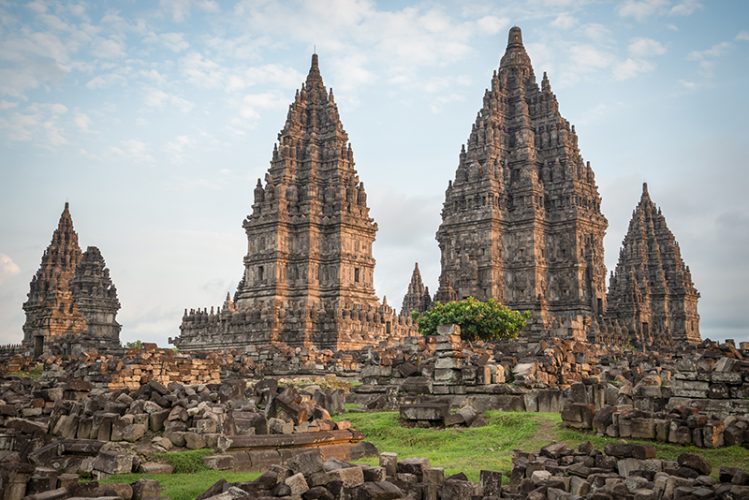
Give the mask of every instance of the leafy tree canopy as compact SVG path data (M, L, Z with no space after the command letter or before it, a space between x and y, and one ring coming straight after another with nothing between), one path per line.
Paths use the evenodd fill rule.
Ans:
M501 340L517 338L518 333L526 324L530 317L530 312L522 312L513 310L492 299L485 301L480 301L472 297L461 300L444 303L435 303L431 309L423 313L414 313L414 318L421 333L425 335L435 335L439 325L452 324L460 325L461 330L461 339L466 340Z

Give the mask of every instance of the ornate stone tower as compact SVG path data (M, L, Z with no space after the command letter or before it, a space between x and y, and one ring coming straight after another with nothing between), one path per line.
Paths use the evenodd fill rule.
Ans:
M412 311L423 312L427 310L431 305L431 298L428 287L423 284L418 264L416 262L412 275L407 292L403 299L402 307L400 313L401 316L410 317Z
M227 313L228 302L222 312L192 311L183 318L182 335L173 342L182 349L242 347L255 343L274 342L328 348L358 348L396 335L400 321L389 306L378 303L373 284L374 259L371 253L377 226L369 214L366 192L355 168L352 149L342 125L332 91L328 92L321 77L315 53L307 78L289 108L285 125L278 136L265 182L257 181L251 213L243 223L248 240L248 249L244 261L244 273L231 305L237 312Z
M560 115L556 98L545 73L539 88L529 57L524 48L520 28L512 27L506 51L485 95L467 143L461 151L455 180L449 182L442 211L443 221L437 233L441 254L442 270L436 300L445 301L472 296L482 300L494 298L515 309L532 311L533 317L528 333L534 335L546 334L584 339L592 320L602 315L606 307L603 242L607 221L600 211L600 198L592 169L581 157L575 129Z
M98 250L92 247L85 254L81 253L68 204L66 203L51 242L42 257L40 268L32 279L28 299L22 306L26 314L23 344L36 355L42 354L51 341L59 340L68 335L85 336L90 333L94 337L101 334L109 347L119 345L119 327L114 318L119 307L114 290ZM102 294L98 293L98 286L111 286ZM104 273L96 277L92 273L98 271L99 262ZM103 324L110 325L108 331Z
M112 345L119 345L119 335L121 327L115 318L120 306L116 289L110 277L109 271L98 248L90 245L82 256L70 284L73 293L73 297L78 309L85 319L88 327L87 331L89 336L104 341L109 340Z
M642 196L634 212L624 239L615 272L611 274L608 298L608 318L619 321L629 330L631 339L644 346L684 342L700 343L698 304L699 294L693 284L689 267L684 264L678 243L667 226L665 218L649 196L647 184L643 184Z

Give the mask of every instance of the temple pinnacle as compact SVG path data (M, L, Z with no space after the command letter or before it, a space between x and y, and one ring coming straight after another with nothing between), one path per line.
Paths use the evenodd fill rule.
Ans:
M517 26L513 26L509 32L507 49L514 48L523 48L522 33L521 28Z

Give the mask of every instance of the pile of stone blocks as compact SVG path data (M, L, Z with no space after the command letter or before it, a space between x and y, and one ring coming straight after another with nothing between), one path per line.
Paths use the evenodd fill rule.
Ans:
M220 480L200 496L198 500L227 500L237 498L293 498L327 500L353 499L358 500L418 499L435 500L439 499L472 500L476 498L496 499L500 497L501 485L501 473L491 471L482 471L480 484L471 483L463 474L446 477L442 468L432 467L427 459L415 458L399 460L395 453L380 453L379 466L355 465L344 461L333 459L324 460L316 450L308 453L300 454L289 460L282 466L272 466L254 481L247 483L230 483Z
M736 445L749 445L749 418L743 408L747 403L742 400L720 400L724 404L695 405L670 396L672 389L665 378L653 373L642 377L634 387L626 384L618 389L612 385L576 383L572 385L561 412L563 422L568 427L580 430L594 430L600 435L623 438L642 439L708 448ZM672 383L683 379L673 378ZM676 372L675 377L685 372Z
M97 388L85 380L73 379L63 383L51 380L9 379L0 382L0 469L16 472L3 478L4 484L14 483L14 491L36 492L43 484L51 490L59 489L57 475L91 475L98 479L130 472L171 472L171 466L148 462L148 457L154 453L178 449L212 448L220 452L207 461L218 468L255 469L285 460L304 450L312 448L324 450L325 456L351 459L376 452L347 421L335 422L331 416L343 411L345 396L342 391L313 385L281 387L275 379L265 379L249 385L245 380L190 386L173 383L165 385L153 380L135 390ZM41 481L37 477L51 478L50 470L56 473L52 479Z
M573 450L562 443L554 443L543 448L537 453L515 452L510 484L502 489L502 498L531 499L537 500L582 498L589 499L672 499L677 498L708 499L730 499L749 498L749 473L730 467L721 467L717 481L711 474L712 468L701 456L689 453L680 454L676 461L657 459L654 446L623 443L607 445L603 451L596 450L590 443L586 443Z

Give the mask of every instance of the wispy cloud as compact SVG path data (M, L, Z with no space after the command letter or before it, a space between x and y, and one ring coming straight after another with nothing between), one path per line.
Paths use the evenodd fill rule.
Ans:
M688 58L689 60L697 62L703 74L709 77L713 76L718 60L732 47L731 43L723 41L703 50L696 50L689 53Z
M616 12L623 17L629 17L641 22L658 15L683 16L688 16L693 14L703 8L702 3L698 0L679 0L675 1L667 0L627 0L619 5Z
M15 263L11 257L3 253L0 253L0 284L2 284L10 278L20 273L21 270L19 266Z

